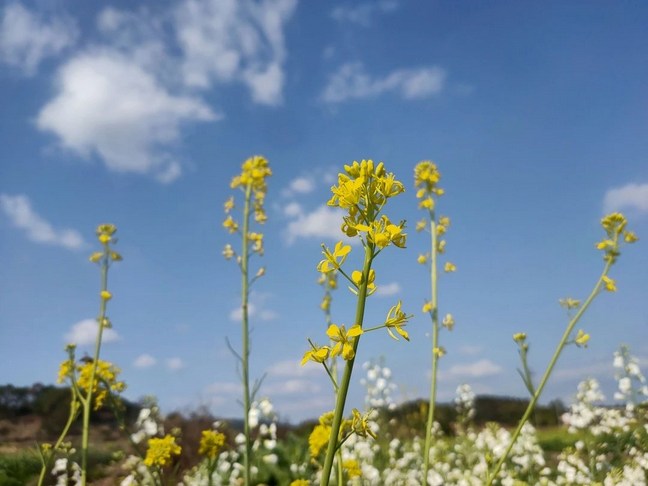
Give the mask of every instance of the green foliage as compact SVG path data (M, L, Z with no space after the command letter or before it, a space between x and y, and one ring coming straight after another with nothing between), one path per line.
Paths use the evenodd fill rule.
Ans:
M0 486L22 486L39 473L41 466L39 459L32 454L19 453L21 454L14 454L0 455Z

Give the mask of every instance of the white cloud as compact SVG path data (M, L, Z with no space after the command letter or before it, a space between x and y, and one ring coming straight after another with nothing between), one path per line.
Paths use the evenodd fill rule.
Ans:
M439 94L444 88L446 73L441 67L431 67L415 69L403 69L395 70L383 77L372 78L365 70L361 62L353 62L342 65L334 74L329 77L329 81L321 96L322 100L329 103L337 103L352 99L372 98L388 92L393 92L408 100L427 98Z
M333 9L331 13L331 17L338 22L347 22L357 24L367 28L371 23L372 17L377 14L392 12L398 8L398 2L391 0L382 0L380 1L375 1L362 3L351 6L339 6Z
M103 50L83 53L73 58L60 69L57 78L58 93L40 112L37 119L39 129L52 132L60 138L62 146L86 158L94 154L99 155L110 170L155 175L161 182L169 182L180 174L180 166L167 149L179 139L179 127L182 122L215 120L217 116L204 103L194 97L170 95L158 82L155 77L129 58L115 51Z
M267 300L270 296L270 294L257 292L251 292L248 304L248 317L251 319L257 319L263 321L268 321L277 319L278 315L275 311L268 309L265 306ZM231 310L229 316L230 320L237 322L242 320L242 307L238 307Z
M173 357L166 360L166 365L168 369L172 371L176 371L181 369L185 367L185 365L182 359L178 357Z
M13 2L5 6L0 23L0 59L6 63L20 68L27 75L33 75L42 61L46 58L55 56L76 42L78 35L78 30L74 22L67 17L50 17L45 21L38 15L31 12L19 3Z
M396 282L393 282L388 284L378 285L376 290L375 295L381 297L387 297L396 295L401 292L401 288L400 284Z
M604 209L604 213L626 209L632 209L642 213L648 213L648 183L644 184L637 184L631 183L621 187L608 190L605 195L603 205Z
M213 83L240 81L247 85L255 102L268 105L281 104L285 76L283 70L286 54L283 30L284 24L290 19L297 5L297 0L267 0L260 2L249 0L186 0L174 11L174 20L177 39L184 56L181 65L184 82L189 86L208 89Z
M325 205L322 205L310 213L299 213L296 218L288 223L286 237L289 244L293 243L299 238L322 238L339 240L344 239L344 235L340 230L345 212L337 208L331 208Z
M290 194L296 193L301 194L306 194L310 193L314 190L315 186L313 179L306 177L297 177L291 181L288 187L287 192Z
M86 319L75 323L64 336L66 343L73 343L79 346L90 345L95 343L99 328L98 323L95 319ZM111 328L107 328L103 330L102 337L102 343L111 343L119 340L122 338Z
M302 210L301 205L295 202L289 202L283 209L283 214L286 216L290 217L294 217L298 216L302 214Z
M19 195L13 196L5 194L0 194L0 206L4 212L10 219L15 226L25 231L28 239L34 242L52 245L60 246L67 249L76 250L84 248L87 244L79 232L71 229L54 229L53 226L32 210L30 199L24 195Z
M263 392L272 396L283 395L303 394L306 393L310 394L319 392L321 390L321 386L311 381L302 379L288 379L280 382L270 383L265 383L263 387Z
M463 346L460 346L458 352L464 355L475 355L480 353L484 350L482 346L474 345L462 345Z
M472 363L452 365L447 371L440 372L440 376L444 378L456 377L457 378L477 378L499 374L503 371L501 366L487 359L483 359Z
M146 368L156 365L157 361L154 357L148 354L142 354L136 358L133 364L136 368Z
M321 371L321 367L301 366L299 358L292 360L285 360L274 363L267 370L269 377L298 378L313 375L319 375Z

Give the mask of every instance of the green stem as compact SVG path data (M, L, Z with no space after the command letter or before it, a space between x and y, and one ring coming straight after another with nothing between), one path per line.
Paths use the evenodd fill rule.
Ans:
M437 267L437 238L436 225L434 211L430 211L431 255L431 270L430 274L431 282L432 328L432 373L429 398L429 402L425 441L423 452L424 456L423 483L427 485L427 477L430 465L429 452L431 447L432 429L434 421L434 417L437 388L438 362L439 355L436 351L439 345L438 302Z
M506 460L520 434L523 427L528 420L535 407L548 380L575 326L600 290L603 279L607 274L611 265L611 261L608 261L594 288L582 306L570 322L565 330L561 339L543 375L541 380L526 409L513 435L507 448L504 453L500 458L492 472L488 474L487 486L491 486L499 473L503 464Z
M250 212L250 202L252 191L252 184L247 184L245 192L245 197L243 217L242 252L241 259L242 281L242 367L243 396L244 416L244 434L245 438L244 451L244 482L245 486L250 486L251 477L251 433L249 421L249 414L251 406L251 402L249 378L249 314L248 309L249 301L249 244L248 239Z
M321 479L321 486L328 486L336 450L338 446L338 436L343 417L345 405L355 359L355 354L361 337L357 337L354 343L354 358L347 361L338 390L334 415L328 446ZM357 324L362 327L367 295L368 278L373 258L373 247L368 244L365 248L365 255L363 267L363 282L359 289L356 310L355 320L353 325Z
M81 486L85 486L87 481L87 465L88 451L89 429L90 413L92 405L92 397L98 364L105 318L106 314L107 300L101 297L100 308L100 312L98 320L98 331L95 346L91 375L86 397L82 400L83 410L82 451L81 449ZM104 254L101 269L101 292L107 290L108 262L110 258L108 244L104 244Z
M56 451L58 450L66 436L72 424L78 415L79 407L79 403L76 399L76 395L73 389L71 389L71 395L70 412L66 424L57 441L52 448L48 456L46 461L44 461L39 477L37 485L42 486L46 473L50 466Z

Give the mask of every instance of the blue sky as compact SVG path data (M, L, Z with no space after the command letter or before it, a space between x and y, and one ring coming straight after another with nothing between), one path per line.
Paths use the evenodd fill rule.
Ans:
M309 338L323 341L325 326L318 306L322 293L316 282L321 243L334 244L339 236L339 215L325 206L332 181L345 163L366 158L381 160L406 184L407 192L394 201L388 215L409 221L408 249L388 248L375 263L380 293L370 299L366 323L378 323L398 298L415 316L408 327L412 342L395 342L384 333L370 333L360 342L359 361L385 356L404 400L428 395L430 321L419 312L428 291L428 276L415 259L429 241L413 229L419 215L413 191L413 165L430 158L440 166L446 191L438 209L452 218L447 255L459 272L441 279L440 312L455 315L456 329L441 335L448 354L441 362L440 399L449 401L459 383L470 383L478 393L525 395L515 369L518 356L510 335L523 330L530 336L532 368L540 375L567 320L558 298L585 298L601 272L602 260L594 245L603 235L598 221L607 210L623 210L639 237L648 235L648 31L648 7L640 3L407 1L343 2L196 0L91 3L75 0L5 2L0 11L0 230L0 353L3 357L0 383L53 383L66 341L76 340L83 354L98 307L99 272L86 258L95 249L94 228L105 221L117 224L122 261L110 272L112 335L108 335L101 356L121 366L131 400L154 393L166 411L208 406L218 415L237 416L239 391L234 359L225 342L240 346L240 329L235 313L239 300L238 269L220 256L224 244L236 242L221 227L230 180L247 156L263 154L273 169L267 200L266 256L254 262L268 269L253 291L252 375L268 374L260 394L271 398L283 419L312 418L333 405L325 373L315 365L297 366ZM599 377L612 396L612 353L623 342L648 365L648 251L642 241L626 249L612 272L620 291L599 296L580 325L593 336L588 350L568 348L544 397L570 399L580 378ZM351 325L354 297L343 288L334 294L333 321ZM350 404L362 405L358 373ZM357 251L348 259L349 268L360 265Z

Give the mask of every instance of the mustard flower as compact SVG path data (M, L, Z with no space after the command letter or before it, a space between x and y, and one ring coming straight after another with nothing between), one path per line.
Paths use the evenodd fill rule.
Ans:
M362 476L362 471L359 464L357 460L353 459L347 459L342 462L343 469L347 471L349 478L354 478Z
M428 256L424 254L419 254L417 261L420 264L426 264L428 260Z
M238 231L238 223L236 223L233 219L231 215L228 215L226 219L225 219L223 223L223 227L227 229L230 233L234 233Z
M263 233L248 232L248 238L253 244L252 250L262 255L264 251L263 244Z
M447 216L441 216L439 219L439 225L444 227L447 229L450 225L450 218Z
M447 273L455 272L457 269L455 265L454 264L450 262L446 262L444 266L444 271Z
M212 430L204 430L202 434L199 447L199 454L203 455L209 458L214 459L218 454L225 443L225 435L220 432Z
M580 300L574 299L570 297L568 297L559 300L559 304L563 307L569 310L577 308L580 306Z
M232 196L224 203L224 212L228 215L235 206L234 201L234 197Z
M93 252L89 258L89 261L93 263L96 263L100 261L104 254L103 252Z
M437 244L437 251L439 254L443 254L445 251L446 241L444 240L439 240Z
M616 284L615 280L612 279L607 276L604 275L602 278L605 290L611 292L616 292L617 290Z
M313 458L317 457L323 448L328 444L331 433L331 425L325 425L321 423L315 426L308 439L309 449L310 454Z
M587 343L588 343L590 339L590 335L586 333L581 329L579 329L574 341L578 347L587 347Z
M323 252L325 259L320 262L317 267L318 271L323 273L327 273L340 268L346 259L351 249L351 245L345 245L341 240L335 245L333 253L328 248L324 248Z
M448 330L452 331L453 327L454 327L455 323L453 316L449 313L447 313L442 322L442 325L448 329Z
M393 224L387 216L383 215L380 220L371 222L370 225L360 224L355 224L355 230L367 233L367 241L374 243L380 249L384 248L390 244L403 248L405 247L406 239L407 234L403 233L404 221L397 225Z
M95 410L101 409L109 392L113 392L118 393L123 391L126 387L125 383L118 380L118 376L122 371L110 362L99 359L97 362L97 368L92 389L95 402ZM89 392L91 387L91 378L94 362L92 359L76 366L76 371L79 373L76 381L79 388ZM59 380L61 377L61 370L59 373ZM70 377L72 372L70 369L69 375Z
M388 313L384 324L389 334L393 339L398 340L398 337L393 334L392 329L395 329L398 334L409 341L409 334L401 327L407 324L409 317L401 309L402 302L399 300L397 304L391 307Z
M377 437L371 428L369 422L369 413L361 414L355 407L352 411L353 416L351 426L353 432L362 437L370 436L374 439L377 439Z
M443 357L446 353L446 351L444 347L435 347L433 350L433 354L438 357Z
M427 226L427 220L425 219L420 219L416 224L415 228L417 232L423 231Z
M175 441L175 437L167 434L162 438L152 438L148 440L148 447L144 462L145 465L151 467L163 467L170 464L172 456L181 454L181 448Z
M371 295L376 291L375 278L375 271L372 269L370 269L368 277L367 290L367 295ZM363 272L356 270L354 270L351 275L351 279L358 289L364 283Z
M106 301L110 300L112 297L112 295L110 291L104 290L100 292L100 298Z
M423 306L422 308L422 312L427 313L428 313L432 312L433 308L433 305L431 301L426 301Z
M513 340L518 343L524 342L525 341L527 336L526 333L525 333L519 332L521 333L515 333L513 336Z
M326 332L328 336L335 344L331 350L330 356L334 357L341 354L344 360L351 360L355 357L355 352L353 348L355 341L363 332L362 328L358 324L354 325L347 331L344 325L338 326L335 324L331 324Z
M421 187L417 193L417 197L421 198L426 193L433 192L441 177L441 175L436 165L430 161L423 161L415 166L414 175L416 187Z
M266 184L265 179L273 174L269 166L268 162L263 156L253 156L245 161L242 165L242 170L241 174L234 177L231 182L230 186L231 188L244 187L251 185L255 193L255 198L259 199L256 194L258 193L262 196L266 191Z
M309 481L308 481L304 479L296 479L291 482L289 486L308 486L310 485Z
M308 361L312 361L322 363L327 360L332 349L327 345L319 347L314 347L310 350L306 351L303 356L301 363L302 366L306 364Z
M235 254L235 253L231 245L230 244L226 244L222 253L224 257L228 260L232 258Z

